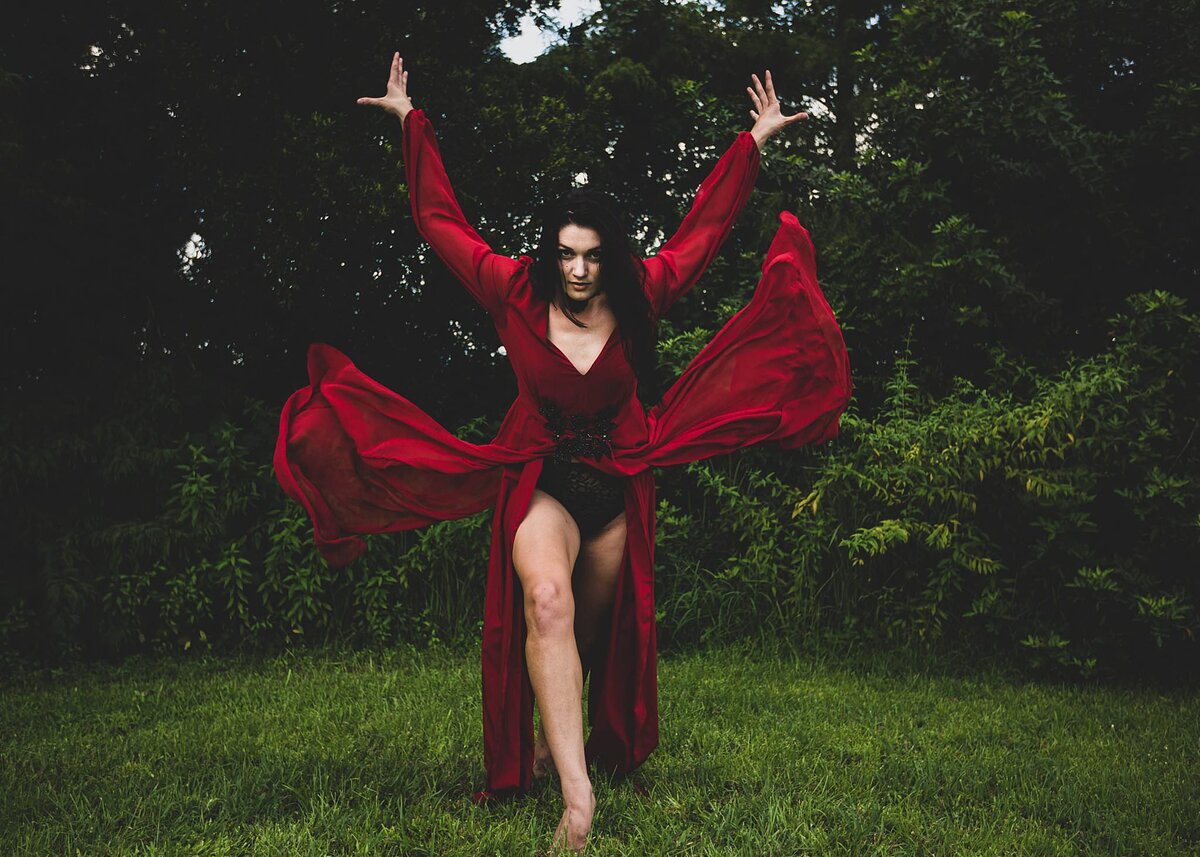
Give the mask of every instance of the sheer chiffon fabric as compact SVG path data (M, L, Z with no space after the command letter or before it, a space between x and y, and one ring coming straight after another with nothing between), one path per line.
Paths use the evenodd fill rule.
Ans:
M547 338L546 304L535 297L526 274L530 259L497 257L463 218L444 172L431 127L421 111L412 111L405 122L404 145L414 216L423 235L492 317L517 377L518 395L491 444L461 441L401 395L373 381L336 348L315 342L308 351L309 384L290 396L283 410L275 456L275 471L284 490L308 510L318 548L331 566L342 567L362 554L365 534L405 530L494 508L484 619L482 656L484 747L487 787L480 796L523 791L532 784L533 698L524 658L525 621L520 583L512 563L512 544L547 459L563 441L563 431L545 418L547 404L567 414L614 414L606 450L580 460L604 473L623 477L627 538L610 627L592 662L588 699L590 733L586 747L588 760L624 774L642 762L658 743L654 586L655 491L651 468L699 460L770 440L789 450L833 438L852 391L848 359L839 328L817 282L812 240L793 215L783 212L752 300L716 334L654 407L645 412L636 396L636 378L616 335L587 372L581 374ZM690 287L716 252L752 189L759 152L747 133L740 134L705 181L680 229L645 266L647 295L659 316Z

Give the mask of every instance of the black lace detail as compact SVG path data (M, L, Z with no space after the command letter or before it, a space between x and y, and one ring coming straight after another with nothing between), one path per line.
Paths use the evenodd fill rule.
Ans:
M557 404L547 401L539 407L539 413L546 418L545 428L550 432L556 445L552 458L560 464L570 463L573 458L612 456L611 433L615 426L616 406L611 406L591 415L563 414Z
M544 463L537 487L549 494L560 502L578 525L582 537L589 538L597 533L616 517L624 512L625 478L602 473L587 463L582 462L559 464L551 458Z

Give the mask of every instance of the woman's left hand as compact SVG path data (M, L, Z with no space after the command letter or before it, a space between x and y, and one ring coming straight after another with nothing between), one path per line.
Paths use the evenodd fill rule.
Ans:
M766 140L787 126L808 118L808 113L802 112L787 116L782 113L774 88L771 73L768 69L765 73L765 87L756 74L752 75L753 87L746 87L754 106L750 113L755 122L750 132L761 150Z

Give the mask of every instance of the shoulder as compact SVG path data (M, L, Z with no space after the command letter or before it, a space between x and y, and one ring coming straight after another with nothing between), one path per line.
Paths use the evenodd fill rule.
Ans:
M503 257L504 270L499 278L502 282L501 287L504 291L504 301L510 305L526 305L534 298L530 277L530 267L533 261L531 257L523 255L515 259Z
M532 256L522 255L514 259L506 260L511 263L508 274L510 290L520 287L526 290L530 290L530 269L533 262Z

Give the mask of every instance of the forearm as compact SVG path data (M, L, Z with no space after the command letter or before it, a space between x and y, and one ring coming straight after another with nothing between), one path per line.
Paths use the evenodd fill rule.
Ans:
M657 311L660 315L690 288L711 261L728 235L750 195L758 172L760 153L757 142L746 132L741 132L698 189L693 205L676 232L654 257L647 260L648 285Z
M761 159L761 142L750 132L742 132L723 155L697 191L693 206L680 230L681 235L689 235L693 239L718 245L722 243L751 194L758 172ZM747 137L753 141L753 145L748 144Z
M413 216L419 231L435 250L458 272L463 261L472 257L477 250L489 248L463 215L444 165L432 126L421 111L411 111L402 121L403 151Z
M515 262L494 253L477 231L467 222L457 201L441 158L432 126L420 110L412 110L402 121L403 152L412 212L418 231L461 282L491 312L502 300L502 284Z

